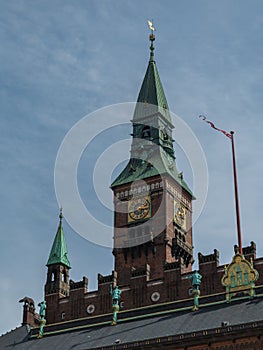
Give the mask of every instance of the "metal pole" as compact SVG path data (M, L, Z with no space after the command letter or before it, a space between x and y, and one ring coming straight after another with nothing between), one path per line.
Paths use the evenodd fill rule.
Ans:
M238 184L237 180L236 161L235 156L234 137L234 131L230 131L231 135L232 153L233 163L234 183L235 193L236 215L237 227L238 239L239 253L242 254L242 238L240 220L239 200L238 193Z

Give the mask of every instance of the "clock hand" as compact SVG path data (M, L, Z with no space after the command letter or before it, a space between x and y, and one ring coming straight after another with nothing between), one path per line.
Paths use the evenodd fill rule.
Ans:
M148 206L147 205L142 205L144 206L137 207L139 208L136 210L141 211L144 209L147 209Z

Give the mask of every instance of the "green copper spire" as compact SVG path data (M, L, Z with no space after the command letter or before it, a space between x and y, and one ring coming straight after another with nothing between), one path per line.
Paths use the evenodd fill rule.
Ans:
M58 230L57 231L52 247L46 267L55 264L63 264L69 268L70 268L70 263L68 259L68 254L67 249L66 242L62 225L62 220L63 216L62 213L62 209L60 209L59 222Z
M182 173L178 172L175 161L172 133L173 126L168 108L167 102L158 72L154 58L154 44L155 39L154 32L154 28L151 21L147 21L152 32L149 37L151 43L150 48L150 58L144 79L140 90L135 109L132 122L133 129L132 134L132 142L130 155L130 159L127 165L111 185L111 188L144 179L160 175L167 175L171 177L192 196L192 193L183 178Z
M167 121L171 124L171 119L168 108L168 104L165 95L154 58L154 47L153 43L155 40L155 36L152 29L152 32L149 37L151 42L150 49L150 58L145 76L138 96L137 103L133 117L133 122L137 122L146 117L154 114L159 112L163 117ZM147 108L145 108L145 104L148 104Z

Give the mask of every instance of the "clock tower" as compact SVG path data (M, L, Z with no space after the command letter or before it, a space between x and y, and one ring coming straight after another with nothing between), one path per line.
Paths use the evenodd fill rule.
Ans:
M129 163L111 185L114 195L114 246L113 253L115 257L115 269L117 273L119 285L129 285L131 277L146 275L148 280L159 280L163 279L166 268L170 266L180 267L181 273L191 272L193 262L192 229L192 205L193 195L184 180L182 174L178 172L175 161L172 133L173 126L166 99L157 68L154 56L154 44L155 37L152 32L150 36L150 58L145 76L138 97L132 121L133 132Z

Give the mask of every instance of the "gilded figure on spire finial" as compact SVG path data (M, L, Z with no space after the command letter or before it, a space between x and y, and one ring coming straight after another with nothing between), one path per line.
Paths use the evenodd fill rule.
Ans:
M152 35L155 30L154 25L153 27L153 22L149 20L147 21L150 29L151 29L152 33Z
M147 21L148 23L149 29L151 30L151 34L150 34L149 38L153 45L153 41L155 40L154 30L155 32L155 27L153 26L153 22L149 20Z
M150 51L151 49L150 60L151 61L153 60L154 52L154 48L153 43L155 39L154 30L155 32L155 27L153 26L153 22L149 20L148 21L147 20L148 24L148 25L151 31L151 34L149 35L149 39L151 42Z

